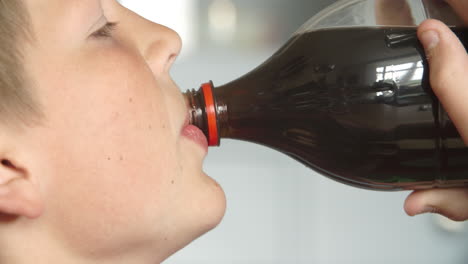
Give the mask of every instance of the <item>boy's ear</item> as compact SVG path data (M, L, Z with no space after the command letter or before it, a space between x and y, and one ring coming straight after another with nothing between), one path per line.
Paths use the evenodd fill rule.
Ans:
M16 162L1 155L0 153L0 215L7 215L19 217L36 218L42 214L43 208L43 204L38 186L32 181L28 174L27 170L22 167Z

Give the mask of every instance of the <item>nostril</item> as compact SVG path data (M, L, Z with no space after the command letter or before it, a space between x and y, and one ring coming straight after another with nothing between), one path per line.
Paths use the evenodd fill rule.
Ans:
M171 67L174 62L177 58L179 54L179 49L176 49L173 43L169 41L164 41L160 40L152 43L147 47L143 54L144 58L151 67L154 72L168 71Z
M177 58L178 56L179 55L174 53L172 54L168 57L168 59L166 65L166 70L170 70L171 67Z

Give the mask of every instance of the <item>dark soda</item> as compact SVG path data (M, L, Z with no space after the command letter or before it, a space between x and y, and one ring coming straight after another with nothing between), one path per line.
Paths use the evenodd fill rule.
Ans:
M248 141L271 147L292 157L318 172L346 184L375 190L393 190L459 186L468 185L468 150L451 121L432 92L428 80L429 68L414 27L391 27L355 28L351 27L319 30L296 35L263 64L241 78L212 90L206 89L187 93L193 123L201 128L211 139L215 130L219 137ZM452 28L464 44L468 43L468 32L466 28ZM208 93L213 93L213 106L211 110L206 107L206 100L210 100Z

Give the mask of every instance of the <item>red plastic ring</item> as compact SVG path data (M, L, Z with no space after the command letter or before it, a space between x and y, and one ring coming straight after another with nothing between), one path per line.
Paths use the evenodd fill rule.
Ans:
M209 146L219 146L219 137L217 123L215 104L213 93L213 87L211 82L209 83L205 83L201 86L203 91L205 103L205 110L207 115L208 129L208 142Z

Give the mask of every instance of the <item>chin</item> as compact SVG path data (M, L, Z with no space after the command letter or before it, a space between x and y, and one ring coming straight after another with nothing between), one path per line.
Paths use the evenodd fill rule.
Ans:
M185 197L190 199L184 201L186 204L181 211L182 215L178 215L175 222L173 220L174 228L174 239L169 239L174 243L168 244L165 238L165 243L169 248L168 257L177 251L183 248L201 236L218 226L224 217L226 209L226 200L224 191L216 181L202 172L200 175L196 175L197 180L188 184L192 187L197 187L186 193L192 194Z
M225 194L221 186L213 179L204 173L203 173L207 180L208 188L205 192L205 203L203 207L202 213L203 225L201 229L202 234L207 232L215 228L222 220L225 214L226 208L226 199Z

